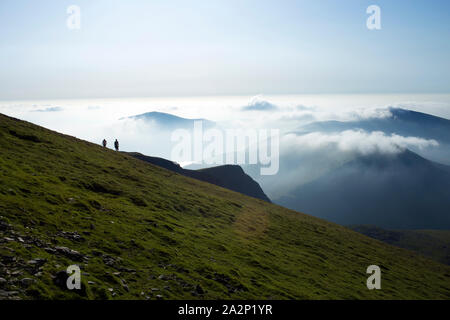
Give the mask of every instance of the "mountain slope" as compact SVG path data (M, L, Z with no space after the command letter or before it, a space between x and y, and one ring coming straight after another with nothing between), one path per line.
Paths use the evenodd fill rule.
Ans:
M243 169L238 165L224 165L222 166L212 167L198 170L197 172L211 176L219 180L219 184L218 185L231 190L245 194L252 197L261 199L266 201L271 202L269 198L265 194L259 184L243 171Z
M200 170L191 170L185 169L173 162L162 158L146 156L139 153L127 153L136 158L155 165L162 167L166 169L183 175L189 177L214 184L218 186L250 196L259 199L270 202L270 199L265 194L257 182L255 181L243 171L241 167L237 165L226 165Z
M324 132L328 133L337 132L341 132L347 130L364 130L368 132L381 131L388 135L395 134L405 136L418 137L428 139L432 139L438 142L439 146L425 149L417 148L411 149L415 152L431 160L450 165L450 120L431 115L424 113L398 108L388 108L391 116L382 118L371 118L352 121L330 121L316 122L300 127L300 133L315 132Z
M390 229L450 229L450 172L447 167L427 160L407 150L398 154L373 154L357 158L307 184L301 186L288 195L276 200L277 203L296 210L302 210L314 215L343 225L352 224L368 224Z
M395 246L418 252L439 262L450 265L450 230L386 230L374 226L362 225L351 226L352 230L359 232L373 238Z
M0 115L0 278L0 298L107 299L190 299L194 298L249 299L358 299L446 299L450 298L450 268L405 250L390 246L340 226L186 177L108 149L24 122ZM71 264L78 264L82 272L82 291L63 290L64 279L62 271ZM365 285L367 277L366 268L373 263L382 267L382 290L368 290Z

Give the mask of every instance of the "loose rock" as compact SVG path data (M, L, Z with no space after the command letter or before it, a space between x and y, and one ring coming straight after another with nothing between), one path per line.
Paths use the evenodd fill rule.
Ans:
M34 279L28 278L24 278L21 280L21 284L23 287L27 287L33 284L34 283Z

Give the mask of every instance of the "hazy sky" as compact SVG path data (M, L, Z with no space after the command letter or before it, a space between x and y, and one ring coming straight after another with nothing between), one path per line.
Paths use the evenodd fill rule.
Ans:
M27 0L0 0L0 100L112 97L166 96L233 94L334 93L419 93L450 92L450 1L380 0L363 1L341 0L280 1L252 0L68 0ZM381 30L368 30L366 26L367 7L373 3L381 7ZM67 9L71 4L81 7L81 30L71 30L66 27Z

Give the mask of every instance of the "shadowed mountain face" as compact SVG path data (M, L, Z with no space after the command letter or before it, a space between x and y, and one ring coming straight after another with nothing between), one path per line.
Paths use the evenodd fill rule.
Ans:
M203 169L196 171L199 173L206 174L215 178L219 181L219 186L251 196L257 198L270 202L270 200L265 194L260 185L249 176L245 173L241 167L237 165L224 165L222 166L214 167Z
M193 129L194 121L202 121L203 127L211 127L215 125L215 123L211 121L203 119L188 119L176 116L171 114L159 112L149 112L142 114L138 115L129 117L126 119L142 120L150 122L166 130L183 129Z
M260 185L244 172L240 166L236 165L227 165L200 170L188 170L171 161L162 158L146 156L139 153L127 153L136 158L155 165L162 167L166 169L195 179L214 184L221 187L225 188L259 199L269 202L271 201L265 194Z
M389 110L392 116L384 118L373 118L356 121L349 121L345 122L337 121L328 121L311 123L300 128L301 133L318 131L328 133L349 130L364 130L368 132L381 131L388 135L393 134L404 136L410 136L436 140L439 144L439 147L428 150L413 149L413 151L429 159L446 164L450 164L450 120L419 112L397 108L390 108Z
M379 154L359 157L309 183L299 187L287 195L277 199L276 203L297 210L301 210L308 213L343 225L354 224L369 224L392 229L450 229L450 174L449 167L431 162L408 150L392 156Z

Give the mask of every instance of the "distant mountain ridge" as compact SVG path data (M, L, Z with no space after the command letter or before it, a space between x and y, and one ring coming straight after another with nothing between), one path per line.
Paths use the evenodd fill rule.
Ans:
M413 152L407 150L399 154L381 154L362 156L343 165L311 182L297 188L287 195L275 200L278 204L344 225L355 224L368 224L390 229L450 229L450 167L435 163L421 157Z
M239 165L226 165L199 170L190 170L184 169L179 165L171 161L161 158L148 156L135 152L127 153L133 157L169 170L195 179L214 184L221 187L247 195L259 199L269 202L271 202L258 183L245 173Z
M189 119L177 116L169 113L158 112L152 111L154 112L149 112L121 119L121 120L126 119L142 120L147 121L152 121L156 124L164 128L169 129L184 128L188 128L192 129L194 122L198 121L202 121L203 127L210 127L215 125L215 122L205 119Z
M381 131L387 134L396 134L406 136L414 136L429 139L434 139L441 142L450 143L450 120L419 112L398 108L388 108L392 116L380 118L371 118L353 121L332 121L314 122L299 128L303 131L310 132L316 131L325 132L338 132L346 130L354 130L361 129L370 132L377 131Z
M369 132L381 131L387 135L395 134L407 137L417 137L425 139L432 139L438 142L438 146L424 149L411 147L413 151L431 160L450 165L450 120L424 113L398 108L388 108L391 116L378 118L374 117L370 118L351 121L330 121L314 122L300 127L296 133L301 134L313 132L336 133L348 130L362 130Z

